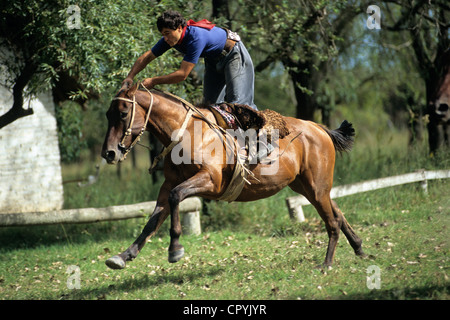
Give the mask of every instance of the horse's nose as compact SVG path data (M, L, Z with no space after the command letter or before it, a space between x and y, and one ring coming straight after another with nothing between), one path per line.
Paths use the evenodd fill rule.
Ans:
M113 162L115 159L116 155L115 151L112 150L106 151L105 155L104 156L104 157L107 161L109 163Z

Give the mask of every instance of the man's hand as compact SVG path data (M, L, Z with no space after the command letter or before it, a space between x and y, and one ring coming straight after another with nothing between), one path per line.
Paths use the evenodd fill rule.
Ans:
M128 77L122 82L122 85L120 90L127 90L132 87L133 83L133 79Z
M142 83L143 86L150 90L151 89L156 85L156 84L153 79L154 78L147 78L143 80Z
M153 51L149 50L142 55L137 59L129 73L126 78L122 83L121 91L122 90L126 90L130 89L133 85L133 78L141 71L153 60L157 57L151 52Z

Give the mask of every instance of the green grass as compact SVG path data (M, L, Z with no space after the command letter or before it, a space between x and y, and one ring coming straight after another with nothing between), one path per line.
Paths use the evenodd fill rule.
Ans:
M445 191L450 187L449 182L438 181L430 183L428 196L420 195L415 199L397 202L417 190L415 186L403 187L386 197L386 202L374 208L367 205L367 198L360 195L351 197L340 205L347 214L347 218L364 241L364 249L369 257L365 259L356 258L344 236L340 239L333 269L324 271L314 268L324 260L327 240L322 224L315 213L307 211L307 223L293 226L287 220L283 227L275 226L251 232L235 231L231 228L205 232L199 236L183 236L182 240L187 254L178 264L167 263L168 232L166 224L162 231L146 245L140 255L123 270L110 270L104 264L104 259L125 249L134 239L143 223L142 219L116 222L106 222L94 224L27 228L23 227L1 229L0 236L2 246L0 258L0 298L6 299L239 299L448 299L448 253L449 201ZM381 288L370 290L366 286L367 267L375 265L381 269ZM68 289L67 282L71 276L65 272L71 264L80 267L80 289ZM352 207L360 207L358 211L353 212Z
M167 249L169 242L167 222L144 248L140 255L123 270L109 270L104 263L107 258L124 250L133 242L145 223L144 219L76 225L0 228L0 299L48 299L52 300L89 299L173 299L177 300L210 299L449 299L448 260L448 229L450 225L450 180L428 181L428 194L424 194L418 184L410 184L337 199L338 204L357 233L363 240L363 247L368 257L363 259L356 257L342 233L337 250L334 265L330 271L314 268L323 262L328 240L323 223L312 206L305 206L306 223L294 225L290 222L284 199L294 194L289 188L270 198L251 203L236 203L212 202L208 204L209 214L202 216L203 233L198 236L182 236L181 241L186 250L186 256L176 264L167 263ZM384 176L409 172L421 168L428 170L450 168L448 153L431 159L423 155L420 149L408 150L393 140L384 149L356 147L353 153L339 157L335 177L336 185ZM98 183L81 189L74 184L65 184L66 207L99 206L154 200L159 186L152 185L146 173L146 164L143 160L138 170L133 171L128 163L122 169L122 179L116 178L114 166L103 168ZM65 180L82 177L92 173L93 166L72 166L64 167ZM367 268L374 265L380 268L381 289L367 288ZM73 275L66 272L71 265L79 267L80 289L69 289Z

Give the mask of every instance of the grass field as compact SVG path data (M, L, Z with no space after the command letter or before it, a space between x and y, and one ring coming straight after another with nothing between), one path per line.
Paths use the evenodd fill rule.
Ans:
M186 256L175 265L167 262L168 223L164 224L160 231L144 248L140 255L123 270L109 270L104 263L105 259L127 248L139 233L145 223L145 219L78 225L0 228L0 299L47 299L52 300L87 299L91 300L138 299L172 299L176 300L217 299L303 299L424 299L449 300L448 259L448 229L450 225L450 180L429 181L428 194L424 194L418 184L412 184L341 198L336 200L349 221L363 241L363 247L368 256L364 259L356 257L342 233L332 270L314 268L323 262L328 241L323 223L311 205L305 208L306 223L294 225L290 222L284 199L295 194L287 189L270 198L252 203L233 203L213 202L208 205L209 214L202 216L203 233L198 236L182 236L181 241L186 250ZM416 151L393 147L389 150L356 148L352 153L339 158L335 176L335 185L413 171L420 168L431 169L450 168L448 153L432 160ZM113 166L103 170L98 183L81 189L74 184L65 185L66 207L113 205L156 199L157 189L143 173L145 168L137 173L124 167L121 181L117 178ZM77 168L73 165L64 168L66 181L89 173L89 167Z

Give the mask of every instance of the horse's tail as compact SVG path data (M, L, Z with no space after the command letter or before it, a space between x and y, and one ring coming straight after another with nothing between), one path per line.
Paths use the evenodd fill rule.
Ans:
M346 152L351 150L353 146L355 133L355 129L353 128L352 123L349 123L346 119L341 123L340 127L334 130L330 130L326 127L322 127L328 134L331 137L335 150L339 152Z

